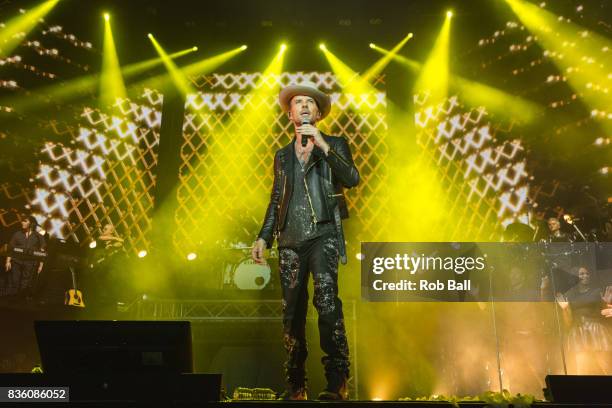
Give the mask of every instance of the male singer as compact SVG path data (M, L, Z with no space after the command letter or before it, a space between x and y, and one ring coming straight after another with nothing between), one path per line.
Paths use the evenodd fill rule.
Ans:
M342 303L338 296L338 257L346 264L346 254L341 219L349 217L342 188L350 188L359 184L359 173L354 164L348 144L344 138L325 135L315 125L330 113L331 103L329 96L322 92L311 81L298 85L287 86L279 93L279 103L296 129L293 141L276 152L274 162L274 180L271 196L261 230L252 250L252 258L259 263L264 263L264 248L271 247L275 237L278 241L282 293L284 344L288 356L285 365L287 390L280 398L290 400L307 400L305 364L307 353L305 330L308 296L308 273L312 273L314 281L314 304L317 311L321 347L326 355L322 360L327 381L327 388L319 394L319 399L334 400L347 399L347 381L349 374L349 354L342 309Z

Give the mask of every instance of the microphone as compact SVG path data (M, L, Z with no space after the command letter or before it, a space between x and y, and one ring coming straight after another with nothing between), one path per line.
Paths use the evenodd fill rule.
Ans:
M306 125L311 123L310 118L311 117L307 114L302 116L302 120L301 123L302 125ZM306 147L308 139L308 136L306 136L302 135L301 142L302 147Z

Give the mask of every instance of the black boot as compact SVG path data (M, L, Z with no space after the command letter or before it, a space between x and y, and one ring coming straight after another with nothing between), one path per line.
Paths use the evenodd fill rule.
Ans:
M286 391L281 394L278 399L281 400L307 400L307 382L306 371L303 366L288 366L286 363Z
M348 398L347 375L343 373L331 372L333 373L326 373L327 382L327 386L318 396L318 400L347 400Z
M307 394L307 389L305 385L299 387L289 386L286 391L279 395L278 400L295 401L304 401L308 399Z

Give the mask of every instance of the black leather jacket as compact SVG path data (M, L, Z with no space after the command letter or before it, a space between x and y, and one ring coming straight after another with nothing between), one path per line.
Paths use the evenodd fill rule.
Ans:
M308 195L313 216L318 221L334 220L335 206L338 206L341 218L348 218L348 209L342 189L356 186L359 182L359 173L353 161L349 146L344 138L322 134L330 149L327 155L315 145L312 152L313 158L307 168L305 177ZM274 180L270 200L258 238L264 239L269 249L272 245L274 240L285 227L287 211L293 189L293 166L298 164L294 149L295 137L292 142L277 151L274 160Z

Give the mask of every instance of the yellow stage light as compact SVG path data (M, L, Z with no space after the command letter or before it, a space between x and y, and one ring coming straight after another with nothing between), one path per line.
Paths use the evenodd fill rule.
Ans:
M146 250L142 250L138 252L138 256L139 258L143 258L147 256L147 254L148 254Z
M48 0L16 17L10 20L4 25L0 31L0 57L9 56L14 49L24 40L31 31L53 8L60 0Z
M118 98L125 98L127 94L123 80L121 70L113 37L113 35L109 18L105 18L104 29L104 35L103 56L102 69L100 77L100 101L103 108L114 105Z
M371 67L366 70L362 77L364 81L369 82L375 77L382 72L392 59L403 47L412 37L412 33L408 33L396 46L394 46L390 53L384 56L373 64ZM370 48L375 49L376 45L374 43L370 43Z
M373 104L369 104L368 102L376 98L378 91L363 78L354 70L332 53L325 45L322 50L331 68L338 80L345 93L353 95L355 103L354 109L369 109L370 106L376 106Z
M323 50L324 51L328 50L327 49L325 44L324 43L320 43L319 45L319 49Z
M109 13L104 13L104 15L103 16L106 21L109 21L110 17Z
M450 10L449 9L446 13L446 17L449 18L451 18L453 16L453 12Z
M99 83L98 75L93 74L77 78L57 85L53 85L42 88L37 91L43 95L48 95L54 102L62 102L75 100L92 92ZM20 96L0 101L0 105L11 106L18 112L25 112L31 109L35 109L47 105L36 98ZM162 59L157 57L125 66L121 68L121 73L124 79L133 77L162 64ZM194 52L193 48L183 50L173 53L168 57L175 59Z
M187 95L195 92L189 83L183 72L180 70L168 55L163 49L159 43L154 37L153 35L149 34L149 38L151 41L154 47L160 56L169 73L170 77L176 86L183 95Z
M192 252L187 255L187 259L188 261L192 261L196 259L197 258L197 254Z
M229 60L245 50L248 46L244 45L243 46L233 49L211 57L202 60L181 68L180 69L184 77L189 77L211 72ZM170 75L164 74L147 79L135 85L139 87L146 87L158 89L164 88L168 84L169 76Z
M192 47L193 52L194 51L197 51L199 49L197 48L199 47L196 46Z
M517 120L526 123L532 122L542 111L542 107L535 103L490 86L455 75L449 75L449 87L459 94L461 99L474 107L485 107L486 110L499 116L511 120ZM408 68L411 72L418 73L422 70L422 64L416 61L400 55L392 55L393 60ZM374 50L385 55L390 55L390 51L380 47L376 46Z
M253 150L254 140L259 140L268 125L275 122L278 111L277 99L281 84L279 78L283 71L284 51L280 45L275 51L272 59L259 77L251 87L248 93L240 98L240 106L223 126L214 126L207 130L209 139L207 143L209 150L208 154L217 159L206 169L208 182L214 185L238 185L252 174L254 168L260 166L258 156ZM236 190L219 191L212 190L194 212L204 218L208 215L218 213L220 209L227 206L228 201L240 202L235 208L240 213L244 213L264 202L269 193L267 189L256 189L245 195ZM197 241L207 242L210 236L225 236L235 225L225 218L219 217L218 222L213 223L206 229L206 235L196 237ZM191 110L190 115L201 118L209 117L211 113L199 111L190 103L188 98L187 106ZM203 167L197 166L193 171L203 171Z
M612 43L609 39L570 21L562 16L558 16L541 7L524 0L505 0L523 25L533 34L532 38L537 41L543 50L544 58L556 65L559 71L566 79L569 85L591 110L605 110L612 105L612 94L608 93L611 61L609 54ZM604 117L598 116L594 118L609 135L612 131L612 122Z
M287 47L287 46L284 42L282 45L281 43L280 50L282 52L286 51Z
M428 105L435 105L442 102L446 98L448 91L449 65L450 18L446 17L434 45L427 58L416 81L414 89L414 94L422 94L426 93L430 95Z

